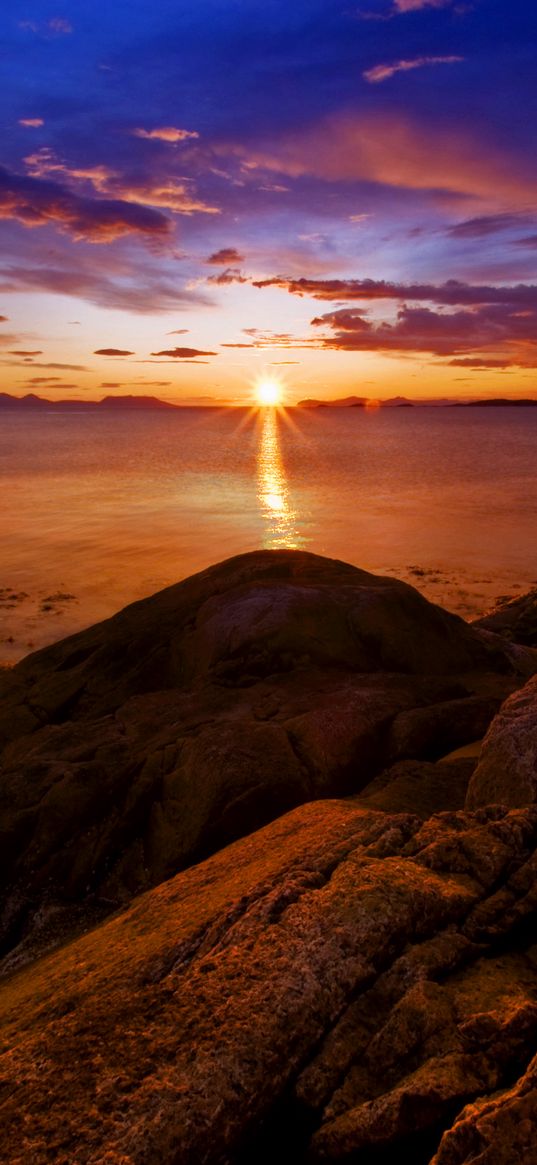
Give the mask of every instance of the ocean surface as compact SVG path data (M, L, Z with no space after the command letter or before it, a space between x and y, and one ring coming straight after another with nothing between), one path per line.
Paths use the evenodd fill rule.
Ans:
M537 583L537 409L512 408L487 409L427 408L376 410L344 409L305 411L183 409L177 412L3 414L0 420L0 470L3 510L0 562L0 662L12 662L34 649L110 615L125 605L229 556L260 547L297 547L346 560L364 569L405 578L432 599L468 618L491 608L499 596L516 595Z

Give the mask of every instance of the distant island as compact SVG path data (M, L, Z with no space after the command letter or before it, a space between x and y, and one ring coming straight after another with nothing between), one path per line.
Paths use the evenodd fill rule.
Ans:
M347 397L330 400L320 400L313 398L308 398L298 402L296 407L305 408L345 407L364 408L389 407L412 407L415 403L404 397L396 397L385 400L379 400L371 398L352 395Z
M143 396L131 395L119 396L109 395L99 401L75 399L68 399L55 401L40 397L33 393L20 397L5 393L0 393L0 409L29 410L43 411L52 409L58 411L88 409L115 409L138 410L142 409L171 410L176 410L181 407L161 400L152 396Z
M533 398L510 399L508 398L492 398L465 402L452 402L451 407L516 407L537 406L537 399Z
M447 399L429 400L413 400L403 397L390 398L385 400L365 397L350 396L343 398L328 400L310 398L299 401L296 407L313 409L326 408L364 408L373 409L380 408L423 407L516 407L537 406L537 398L510 399L506 398L491 398L466 401L456 401Z

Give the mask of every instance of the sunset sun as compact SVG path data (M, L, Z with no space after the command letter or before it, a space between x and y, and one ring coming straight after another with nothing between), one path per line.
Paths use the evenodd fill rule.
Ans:
M281 403L282 397L282 387L277 379L269 377L264 377L257 382L256 389L256 397L258 405L267 406L275 406Z

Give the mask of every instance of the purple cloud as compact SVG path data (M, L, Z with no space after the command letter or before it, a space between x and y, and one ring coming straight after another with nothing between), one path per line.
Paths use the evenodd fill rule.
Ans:
M0 167L0 218L13 219L30 228L52 225L70 234L76 241L83 240L94 243L107 243L125 235L140 234L147 237L160 238L168 235L171 229L170 221L159 211L118 199L80 197L67 187L52 181L10 173L5 167Z

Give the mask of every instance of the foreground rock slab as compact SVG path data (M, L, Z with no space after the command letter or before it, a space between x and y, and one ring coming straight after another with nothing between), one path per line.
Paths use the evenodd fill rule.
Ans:
M338 800L306 804L141 897L121 915L6 981L0 991L3 1091L0 1098L0 1158L4 1165L102 1165L243 1165L247 1161L342 1161L427 1162L438 1152L439 1165L471 1161L463 1133L469 1110L454 1118L470 1103L484 1144L520 1096L535 1092L535 1074L525 1074L537 1043L537 950L534 939L537 809L442 813L424 822L408 814L387 815ZM524 1119L535 1137L535 1101L524 1100Z
M264 551L234 558L126 609L112 619L28 657L0 679L0 877L4 891L0 923L0 953L18 950L20 957L66 937L179 870L290 809L313 798L357 793L391 763L407 757L431 761L483 734L503 699L537 669L537 653L475 628L429 602L409 585L313 555L294 551Z

